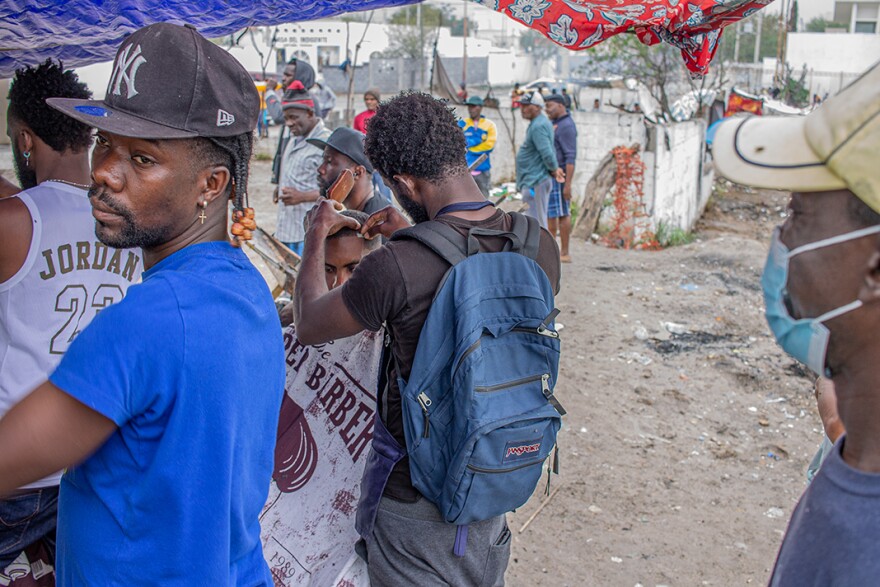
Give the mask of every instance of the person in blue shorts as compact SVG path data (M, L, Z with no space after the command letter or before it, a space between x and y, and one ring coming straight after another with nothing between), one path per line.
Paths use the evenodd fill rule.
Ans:
M119 48L104 101L50 98L49 105L97 130L92 159L90 199L97 237L109 247L142 249L145 271L123 300L105 308L103 293L80 302L98 316L75 338L54 373L0 420L0 495L64 467L59 500L56 571L58 585L247 585L272 586L273 580L262 554L259 518L270 484L277 424L285 378L283 341L273 300L263 279L240 248L227 240L229 199L234 207L233 217L248 225L253 213L245 208L248 168L260 99L248 73L224 50L190 28L160 22L132 33Z
M545 98L545 112L554 125L554 143L558 165L564 170L565 180L561 183L554 178L548 201L548 229L552 235L560 234L561 252L560 258L562 262L571 262L569 247L571 228L570 203L572 195L572 187L577 151L577 128L567 108L564 95L552 94Z

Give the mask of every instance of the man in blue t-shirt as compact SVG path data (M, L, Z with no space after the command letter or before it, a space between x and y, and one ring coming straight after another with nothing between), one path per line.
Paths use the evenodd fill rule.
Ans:
M792 191L788 220L774 232L762 280L768 324L784 350L818 374L831 379L836 393L839 418L845 428L794 511L769 582L773 587L876 585L880 576L880 444L880 392L880 338L876 337L880 316L880 177L875 157L880 147L880 63L806 117L735 119L720 125L712 146L718 172L736 183Z
M259 97L247 73L228 53L190 28L161 23L138 30L122 42L104 101L49 98L49 105L98 130L92 158L92 187L89 194L99 240L116 248L142 247L145 270L142 284L131 287L124 300L104 309L73 342L56 371L0 422L0 473L0 495L57 469L68 468L61 484L58 527L57 577L58 585L272 585L272 578L261 552L259 516L271 479L275 435L285 376L282 338L273 301L264 281L242 252L227 241L227 202L233 201L236 240L247 239L253 211L243 208L253 131L259 111ZM97 296L88 302L99 307L104 301Z
M563 95L557 94L552 94L546 98L545 110L548 117L553 123L554 133L554 144L558 164L565 171L565 182L559 182L554 179L548 202L548 229L552 235L556 236L558 230L561 243L561 253L560 258L562 262L571 262L569 247L571 228L570 206L572 185L577 152L577 128L567 108Z

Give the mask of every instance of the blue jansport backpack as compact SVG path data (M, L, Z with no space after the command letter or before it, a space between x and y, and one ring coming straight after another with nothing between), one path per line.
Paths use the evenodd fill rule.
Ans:
M536 261L541 229L535 219L514 213L511 233L474 227L466 238L447 224L428 221L396 233L391 240L406 238L420 241L453 265L441 282L420 335L409 381L399 380L406 442L413 485L435 505L447 522L462 526L497 516L522 506L531 496L541 476L543 463L553 450L564 410L552 393L557 380L560 342L552 322L558 313L549 279ZM502 253L480 253L477 236L498 236L508 240Z

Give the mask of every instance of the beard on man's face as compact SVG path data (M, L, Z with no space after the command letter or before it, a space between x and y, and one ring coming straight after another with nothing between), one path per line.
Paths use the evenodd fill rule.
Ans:
M24 191L38 185L37 176L34 167L29 165L27 161L17 149L13 141L12 149L14 170L20 186Z
M340 174L333 178L327 178L326 180L320 176L317 177L317 181L319 188L319 193L321 197L325 198L329 197L328 194L330 188L338 179Z
M140 247L141 248L151 248L167 242L169 229L167 226L149 228L138 226L132 211L111 199L99 187L92 187L89 191L89 200L96 199L122 219L122 229L115 233L105 224L99 220L96 220L95 232L98 239L105 245L120 249Z
M397 200L406 213L407 213L415 224L430 221L426 208L418 204L398 191L397 190L394 194Z

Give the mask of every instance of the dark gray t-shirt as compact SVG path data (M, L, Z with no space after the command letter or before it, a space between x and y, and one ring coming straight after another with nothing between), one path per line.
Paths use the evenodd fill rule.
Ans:
M880 487L880 474L867 473L853 468L842 459L842 452L845 436L837 442L798 504L791 518L770 582L770 587L866 586L880 584Z
M369 215L381 210L390 205L389 202L380 196L374 193L374 195L365 202L361 211Z

